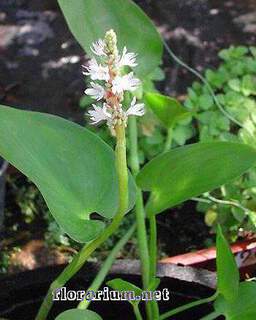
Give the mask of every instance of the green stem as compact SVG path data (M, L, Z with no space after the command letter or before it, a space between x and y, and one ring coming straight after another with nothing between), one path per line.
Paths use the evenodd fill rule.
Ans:
M166 152L170 150L172 145L173 132L173 128L171 128L173 127L169 128L167 132L167 136L164 148L164 152Z
M179 313L189 309L193 307L194 307L207 303L211 302L215 300L218 294L216 292L213 296L206 298L198 300L176 308L165 313L160 316L160 320L163 320L168 318Z
M117 255L131 237L135 230L137 224L133 224L125 234L118 242L112 250L105 261L104 262L99 272L88 289L87 291L91 291L95 292L99 289L108 273ZM86 300L84 300L79 303L78 308L81 309L87 309L91 302L92 301Z
M157 268L157 225L156 216L154 212L153 211L151 212L147 211L147 215L149 219L150 230L149 237L149 247L150 267L150 281L153 281L156 276ZM167 132L167 136L163 152L167 152L171 149L173 132L173 127L169 128ZM159 312L158 308L156 308L157 304L155 304L153 313L155 317L159 317Z
M149 219L150 229L149 251L150 259L150 280L154 278L156 274L157 268L157 228L156 217L154 212L147 212L147 215ZM167 132L167 136L163 152L167 152L171 149L173 132L173 127L169 128Z
M156 215L154 214L150 214L149 219L150 233L149 246L150 266L150 279L154 279L155 276L157 271L157 232Z
M211 320L215 319L221 315L217 312L213 312L204 317L199 320Z
M140 312L138 304L135 304L133 307L134 315L135 313L136 320L143 320L142 316Z
M140 258L142 278L143 286L144 290L147 290L149 286L149 269L150 267L148 246L147 239L147 235L145 219L145 215L143 199L142 191L137 187L137 196L135 208L136 219L137 229L137 235L138 243ZM135 117L130 117L129 122L129 127L130 149L130 164L132 173L134 177L138 174L140 168L138 156L138 150L137 127L137 122ZM149 303L146 303L146 308L149 319L152 319L151 312L151 308Z
M149 228L150 226L149 233L149 278L150 284L153 282L156 276L157 268L157 230L156 215L148 210L147 211L147 216L149 220ZM159 319L159 310L157 301L152 301L151 304L153 316L153 319Z
M135 211L136 215L137 230L138 244L139 248L142 273L143 282L143 286L145 290L149 287L149 257L147 239L147 233L146 228L144 207L142 193L140 189L137 189L137 195ZM130 162L131 170L134 176L138 175L139 169L138 151L137 132L137 125L135 117L130 117L129 122L130 151Z
M126 147L125 130L124 126L116 126L116 136L117 140L116 147L116 163L118 179L119 185L118 184L119 192L119 206L118 211L114 218L112 222L104 231L100 236L88 244L84 246L78 254L74 258L71 262L62 272L55 281L53 281L41 306L35 320L45 320L51 308L53 303L52 298L52 292L65 285L80 269L93 252L115 232L118 228L125 214L128 204L128 176L126 156Z

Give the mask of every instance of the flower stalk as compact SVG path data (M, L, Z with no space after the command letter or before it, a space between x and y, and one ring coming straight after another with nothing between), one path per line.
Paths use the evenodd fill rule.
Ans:
M99 104L93 104L93 108L87 112L92 124L97 125L105 121L110 129L113 135L117 134L114 129L122 125L127 126L127 118L132 115L142 116L144 113L144 104L136 102L135 96L131 102L130 106L126 111L123 107L124 93L126 91L135 92L140 85L140 80L135 77L132 71L128 73L125 73L125 68L132 68L137 66L136 59L136 54L128 52L125 46L120 56L117 46L117 40L116 35L113 30L109 30L106 34L104 40L100 39L92 45L91 49L98 58L99 62L94 58L88 62L88 66L84 66L84 70L83 74L90 77L92 81L90 83L91 87L85 90L85 94L89 95L96 100ZM99 105L100 100L104 101Z
M117 213L112 222L99 237L83 247L79 253L75 256L71 262L51 285L36 317L36 320L45 320L53 304L52 297L52 292L65 285L81 268L93 252L117 230L128 208L128 173L126 155L126 138L125 134L126 122L128 115L144 113L143 109L144 105L136 105L133 99L133 104L126 112L122 108L123 93L120 89L133 91L139 80L130 75L128 81L124 75L119 84L117 76L121 65L129 65L131 66L135 64L135 58L134 54L128 54L125 48L121 57L118 55L118 51L116 45L116 37L113 31L106 32L105 40L100 40L92 45L92 50L96 55L104 57L105 65L98 64L95 59L91 60L88 67L86 67L86 74L91 76L91 80L99 80L105 83L104 93L102 97L106 100L102 107L94 105L94 109L88 113L94 125L105 120L112 132L116 137L116 146L115 153L118 182L119 206ZM97 90L97 101L100 97L99 84L93 82L92 90L86 93L96 97ZM115 84L117 89L113 89ZM138 108L140 112L137 112Z

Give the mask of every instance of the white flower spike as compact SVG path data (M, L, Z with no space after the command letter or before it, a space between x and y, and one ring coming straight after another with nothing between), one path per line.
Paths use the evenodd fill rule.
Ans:
M124 46L123 52L121 57L119 56L118 55L117 63L117 67L120 68L124 66L135 67L137 66L136 59L137 54L133 53L131 53L127 52L127 48L125 47Z
M83 66L87 71L88 72L83 72L84 75L90 76L92 80L101 80L108 81L110 77L108 67L97 63L98 62L94 59L93 59L89 61L89 63L88 67L84 66Z
M143 103L140 103L136 104L136 97L134 97L131 103L131 105L126 112L126 115L129 116L133 115L136 116L143 116L145 113L145 107Z
M130 72L129 74L122 76L118 76L113 80L112 85L112 92L115 94L120 94L124 92L122 91L135 91L141 83L140 80L134 77L133 72Z
M88 113L92 124L96 125L104 121L106 121L113 134L117 126L121 125L126 126L128 116L141 116L145 114L144 103L136 103L136 98L133 98L130 106L126 112L123 108L122 103L124 96L124 92L127 91L133 92L138 88L141 83L139 79L136 78L132 72L123 75L123 66L127 66L131 68L137 66L136 59L136 54L128 51L126 47L124 47L121 55L119 55L117 45L117 38L115 33L112 29L106 32L104 40L100 39L91 45L91 49L94 54L99 57L100 62L97 62L94 57L85 68L84 74L91 77L90 78L94 81L90 82L91 87L86 89L85 93L98 101L104 99L102 107L94 104L93 105L93 109L89 110Z
M103 121L107 121L107 122L111 120L111 114L107 112L107 108L105 103L103 106L103 108L98 106L94 104L92 105L94 108L88 111L88 115L90 118L92 124L94 125L98 124Z
M86 92L84 93L90 96L98 101L104 98L105 94L105 88L100 85L96 83L92 82L90 82L91 88L87 88L84 92Z
M105 52L105 41L101 39L99 39L99 40L92 44L92 46L90 48L93 53L98 56L107 56L107 54Z

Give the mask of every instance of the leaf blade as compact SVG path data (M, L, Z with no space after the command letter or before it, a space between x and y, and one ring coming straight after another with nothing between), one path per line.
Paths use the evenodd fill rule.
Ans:
M216 240L217 254L216 260L217 268L217 284L218 292L224 296L226 300L230 300L232 301L236 298L238 294L239 284L239 280L240 278L238 269L233 255L228 243L223 234L220 225L218 225L217 232L217 242Z
M134 294L135 296L133 297L131 296L126 300L133 305L138 305L140 301L140 299L138 299L137 301L136 296L140 297L143 291L142 289L131 283L120 278L116 278L107 282L107 285L111 287L113 289L120 292L130 292ZM133 299L134 297L134 301Z
M132 51L138 54L138 66L134 69L138 76L143 77L151 72L160 64L162 55L163 47L161 39L159 34L149 18L145 14L136 4L129 0L76 0L75 3L68 0L58 0L59 5L65 17L71 31L80 44L89 55L91 54L90 49L91 44L100 38L104 37L105 32L110 29L114 29L117 35L120 48L127 46L128 50Z
M190 115L190 112L183 107L179 102L179 101L171 97L159 94L160 93L150 92L146 92L145 97L145 102L148 107L149 107L162 123L166 128L172 128L174 124Z
M221 295L219 295L214 304L215 310L220 314L225 315L226 320L241 320L239 319L248 320L254 320L256 317L256 294L255 296L256 288L256 283L252 281L248 282L242 282L239 286L237 298L233 301L227 300Z
M64 231L74 239L80 242L87 242L96 237L104 229L104 224L98 220L89 220L91 212L96 212L107 218L111 218L115 215L118 205L118 193L114 154L113 150L98 137L79 125L55 116L34 112L20 110L0 105L0 155L16 167L33 181L41 192L52 214ZM130 207L134 204L135 188L134 182L130 178L130 189L132 194L130 198Z
M87 310L74 309L70 309L63 312L59 315L57 316L55 320L102 320L102 319L98 314L93 311Z
M234 179L242 174L255 164L256 156L256 151L252 148L244 144L224 142L213 142L211 143L198 143L174 149L157 157L146 164L138 175L136 180L139 187L146 191L152 191L152 195L147 208L157 213L181 203L186 200L212 190Z

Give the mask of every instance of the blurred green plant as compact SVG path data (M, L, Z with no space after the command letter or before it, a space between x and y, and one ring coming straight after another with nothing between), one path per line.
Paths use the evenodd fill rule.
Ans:
M7 272L8 271L10 256L7 252L3 251L1 251L0 254L0 274L3 274Z
M219 56L222 61L217 69L207 69L205 73L205 77L212 88L221 106L217 105L210 92L207 85L196 82L188 89L188 96L184 105L194 114L194 121L191 120L186 127L193 131L198 140L206 142L218 140L243 142L252 146L256 146L256 47L232 46L228 49L224 49L219 52ZM207 225L215 227L218 222L222 224L224 232L228 232L231 240L236 240L239 231L256 231L256 167L252 169L234 182L224 186L210 195L206 193L204 199L198 199L198 210L206 213L205 217L205 221ZM231 120L235 118L235 122Z

